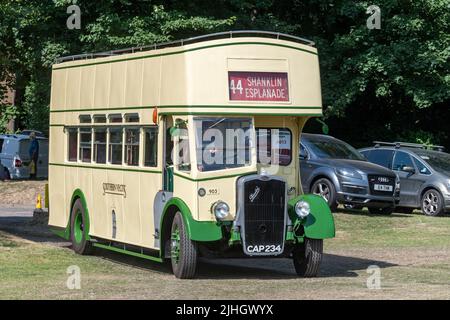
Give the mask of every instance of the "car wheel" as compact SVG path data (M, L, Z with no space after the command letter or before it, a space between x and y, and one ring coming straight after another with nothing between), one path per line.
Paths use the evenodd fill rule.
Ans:
M7 180L11 180L11 177L9 172L8 169L5 168L4 171L4 179Z
M77 199L74 204L72 209L71 218L71 233L72 249L77 253L83 255L89 255L92 251L92 243L86 239L86 235L85 228L87 219L85 210L82 204L80 199Z
M323 239L313 239L305 238L304 243L296 245L296 246L293 252L293 261L296 272L298 276L305 277L315 277L318 275L323 253Z
M197 267L198 253L197 244L189 238L185 225L180 212L177 212L172 223L171 236L171 243L170 248L172 269L175 276L181 279L190 279L194 277L196 272Z
M371 214L389 215L390 215L394 212L395 208L396 207L387 207L381 208L373 207L369 207L368 209Z
M444 202L440 192L434 189L432 189L425 192L422 197L421 204L421 208L423 213L428 216L438 216L444 213Z
M329 180L325 178L321 178L314 183L311 189L313 194L321 196L328 204L332 212L333 211L334 212L337 208L336 194L336 190L333 183Z

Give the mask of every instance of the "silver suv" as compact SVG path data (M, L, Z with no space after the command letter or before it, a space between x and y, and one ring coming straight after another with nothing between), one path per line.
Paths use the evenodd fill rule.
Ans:
M443 152L443 147L439 146L428 149L424 145L399 142L390 143L382 142L374 142L376 146L369 148L365 148L359 150L368 160L372 162L393 170L399 175L401 184L399 208L402 212L408 213L412 212L415 208L420 208L425 215L432 216L441 215L446 211L450 210L450 154Z

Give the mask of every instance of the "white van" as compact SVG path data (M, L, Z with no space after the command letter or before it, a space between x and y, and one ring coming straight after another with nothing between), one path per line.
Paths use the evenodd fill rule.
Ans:
M0 135L0 162L3 167L3 173L0 175L7 179L26 179L30 177L30 170L29 165L31 160L28 153L30 141L29 135L23 134L12 134ZM37 137L39 144L39 157L37 167L37 178L48 178L48 139L38 136Z

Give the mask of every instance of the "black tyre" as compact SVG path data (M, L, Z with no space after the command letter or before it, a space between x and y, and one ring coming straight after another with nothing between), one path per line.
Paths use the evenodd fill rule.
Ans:
M190 240L180 212L177 212L172 223L170 244L172 269L175 277L182 279L190 279L194 277L196 273L198 257L198 251L197 244Z
M396 207L385 207L381 208L373 207L369 207L368 209L371 214L387 215L391 215L394 212L395 208Z
M4 171L4 180L9 180L7 181L11 180L11 177L9 172L8 169L5 168Z
M85 228L87 219L85 210L79 198L74 203L71 214L71 233L72 249L77 253L83 255L89 255L92 251L92 243L86 239L86 232Z
M313 194L319 195L319 196L323 197L328 204L332 212L333 212L337 209L336 190L336 189L333 183L329 180L325 178L322 178L316 181L315 181L311 189Z
M305 277L315 277L318 275L323 253L323 240L319 239L313 239L305 238L304 243L297 245L293 252L293 261L296 272L298 276Z
M423 194L421 201L421 209L424 214L428 216L438 216L443 214L445 209L444 206L444 201L442 196L439 191L438 191L434 189L430 189Z

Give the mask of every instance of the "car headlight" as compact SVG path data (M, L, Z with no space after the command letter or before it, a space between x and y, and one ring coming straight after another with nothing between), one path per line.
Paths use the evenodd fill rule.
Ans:
M230 211L229 207L225 202L219 201L215 203L214 203L212 207L212 212L215 216L217 220L222 220L224 219L229 215Z
M446 186L449 191L450 191L450 179L446 181Z
M310 214L310 205L306 202L302 200L299 200L295 205L295 211L299 218L304 218Z
M356 179L362 179L361 173L360 175L356 170L355 170L344 168L337 168L336 170L337 174L346 177L348 177Z

